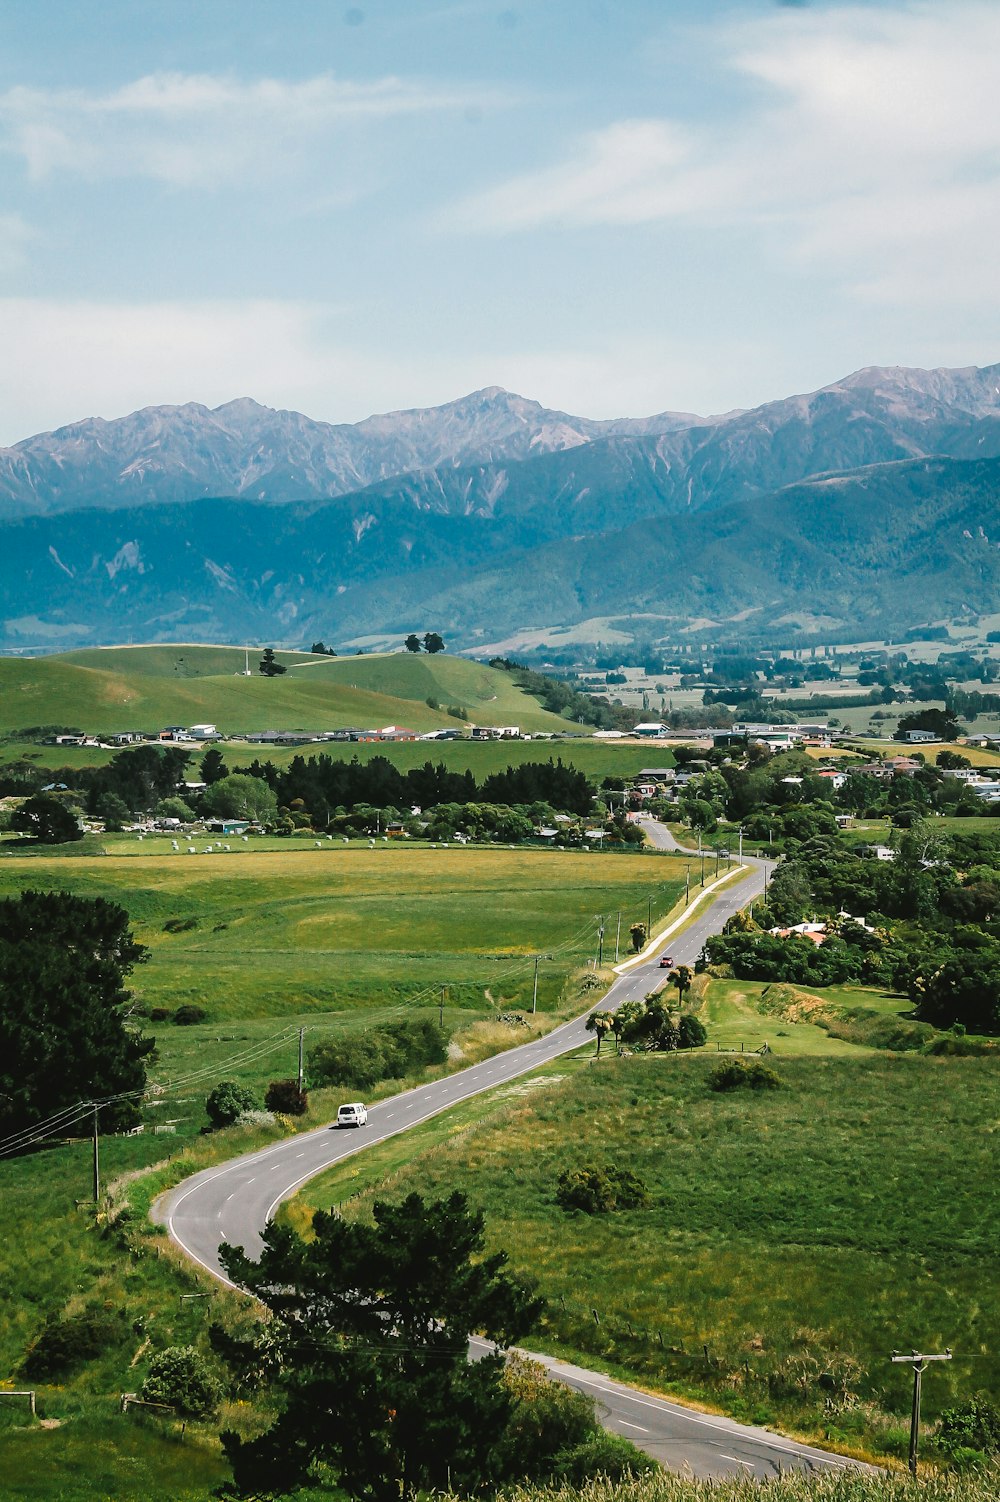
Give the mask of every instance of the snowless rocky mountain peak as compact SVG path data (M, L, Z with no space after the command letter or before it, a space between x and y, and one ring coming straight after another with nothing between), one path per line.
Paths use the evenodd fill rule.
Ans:
M147 407L117 419L89 418L0 450L0 519L92 507L117 508L218 496L275 502L334 498L402 477L570 454L607 439L617 444L654 439L660 463L692 475L691 499L698 493L697 470L704 468L706 486L746 469L751 455L761 471L772 469L777 483L821 467L842 468L934 451L983 456L997 444L991 425L1000 426L1000 367L926 370L873 365L816 392L713 418L669 410L646 418L590 419L555 410L494 384L441 405L377 414L355 424L322 422L242 396L211 409L199 402ZM779 451L772 449L775 434L784 434Z

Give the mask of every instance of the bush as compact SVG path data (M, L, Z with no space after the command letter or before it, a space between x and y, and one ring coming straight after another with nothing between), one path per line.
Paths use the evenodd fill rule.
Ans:
M683 1049L703 1046L707 1040L707 1032L701 1021L696 1016L685 1014L680 1017L678 1025L679 1048Z
M193 1346L177 1346L168 1348L154 1357L147 1377L142 1386L140 1395L144 1401L170 1405L180 1415L196 1418L208 1418L216 1412L222 1395L221 1385L206 1361Z
M588 1166L578 1169L564 1171L559 1178L556 1194L557 1203L565 1210L579 1210L588 1214L607 1213L618 1210L642 1208L649 1203L648 1191L644 1183L630 1170L609 1165L604 1167Z
M444 1062L447 1057L448 1036L434 1020L417 1018L367 1032L353 1038L330 1040L312 1049L309 1055L309 1077L318 1084L333 1086L348 1085L362 1090L385 1079L401 1078L414 1069Z
M978 1393L953 1407L943 1411L940 1416L937 1441L942 1450L953 1455L960 1450L971 1450L987 1453L1000 1453L1000 1409L986 1394Z
M260 1110L260 1104L253 1092L249 1088L232 1081L225 1081L215 1086L206 1099L205 1108L213 1127L221 1128L232 1124L248 1111Z
M605 1481L618 1482L633 1476L652 1475L660 1470L658 1464L623 1436L601 1431L588 1440L556 1457L552 1472L553 1480L567 1487L580 1488L589 1480L600 1478Z
M207 1019L207 1013L204 1008L191 1004L184 1004L177 1009L173 1017L174 1023L178 1025L191 1025L203 1022Z
M185 932L195 929L198 925L198 917L190 916L185 918L172 918L167 920L163 925L163 931L172 934Z
M708 1080L709 1086L713 1091L726 1092L741 1088L748 1088L752 1090L773 1090L781 1087L782 1081L778 1074L764 1065L756 1062L748 1063L737 1060L718 1065L710 1074Z
M593 1398L551 1380L540 1363L518 1354L509 1354L503 1376L503 1385L513 1399L511 1416L494 1458L494 1473L497 1479L540 1480L550 1477L557 1457L576 1448L592 1438L599 1430Z
M265 1108L269 1111L288 1116L302 1116L308 1111L308 1093L299 1089L297 1082L294 1078L270 1082L265 1095Z
M102 1310L86 1310L76 1315L50 1318L28 1351L21 1367L26 1377L47 1380L60 1377L80 1365L100 1355L116 1343L123 1333L122 1318Z

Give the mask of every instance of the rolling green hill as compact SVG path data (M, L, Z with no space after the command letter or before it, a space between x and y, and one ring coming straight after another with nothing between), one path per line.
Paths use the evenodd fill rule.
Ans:
M0 658L0 734L40 725L68 725L96 734L158 729L167 724L215 723L224 735L275 729L313 731L403 724L421 732L463 723L447 714L447 706L463 707L471 721L487 724L517 724L527 731L563 732L580 728L544 710L501 671L442 654L432 657L398 654L340 660L300 653L278 653L278 659L290 670L282 677L243 676L244 649L182 645L97 649L39 658ZM443 708L430 709L426 699L435 699ZM254 669L260 652L250 655Z

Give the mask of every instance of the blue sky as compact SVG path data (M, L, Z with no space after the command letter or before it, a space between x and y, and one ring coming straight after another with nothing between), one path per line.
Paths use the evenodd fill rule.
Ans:
M967 365L1000 360L997 247L1000 237L1000 6L993 0L865 0L861 3L689 0L321 0L4 0L0 31L0 443L94 414L112 417L153 402L220 402L243 395L335 422L444 400L497 383L556 407L592 416L637 415L671 408L712 413L823 385L864 364Z

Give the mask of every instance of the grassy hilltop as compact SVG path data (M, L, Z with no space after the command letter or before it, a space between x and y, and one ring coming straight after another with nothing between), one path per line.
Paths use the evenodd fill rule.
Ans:
M260 650L250 653L251 677L244 677L245 654L242 648L177 645L93 649L38 658L0 658L0 734L44 724L75 725L89 733L110 734L131 729L158 729L167 724L216 723L222 733L240 734L273 728L310 731L403 724L421 732L463 724L447 712L448 706L462 708L470 721L491 725L518 724L525 732L579 732L580 728L546 711L502 671L449 655L384 654L338 659L306 653L277 652L277 660L288 670L281 677L265 678L256 671ZM435 700L442 708L432 709L426 700Z

